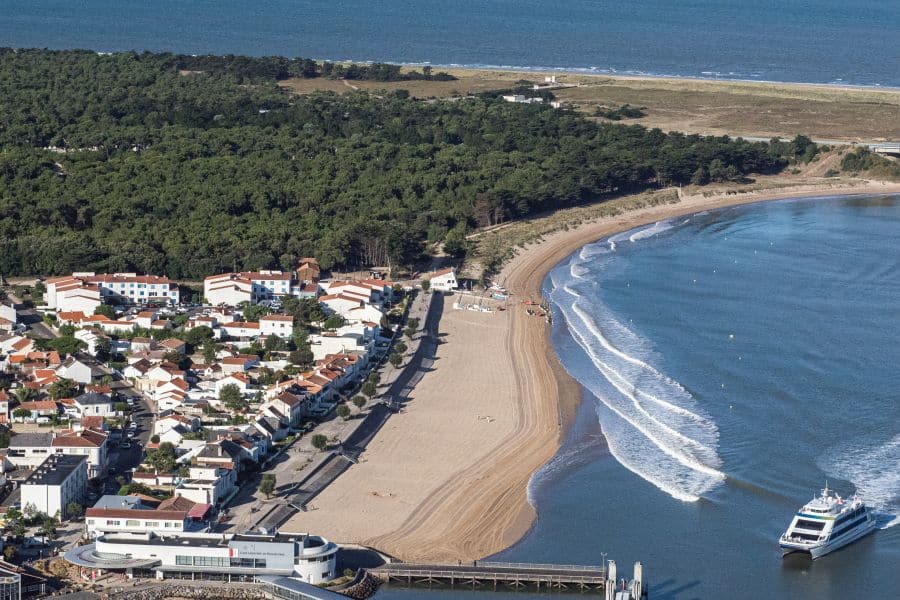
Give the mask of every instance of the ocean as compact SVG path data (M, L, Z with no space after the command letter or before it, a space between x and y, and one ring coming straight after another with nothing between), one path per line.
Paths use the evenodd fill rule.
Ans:
M321 59L583 70L589 72L870 85L900 86L900 48L895 42L900 26L900 2L893 0L646 0L628 3L614 0L345 0L337 3L318 0L258 0L254 2L231 0L4 0L0 5L0 46L92 49L97 51L144 50L201 53L302 56Z
M530 498L539 515L534 527L519 543L498 555L497 560L601 565L604 556L617 561L620 573L630 574L635 560L643 563L652 599L707 599L894 597L900 580L896 567L900 562L900 468L900 264L897 243L900 226L900 196L887 197L810 199L763 203L693 215L630 231L586 246L552 270L544 286L554 312L553 343L566 369L584 386L584 397L575 423L558 455L531 480ZM777 542L795 511L827 484L845 497L856 493L879 510L879 531L814 563L800 556L782 558ZM418 590L386 588L377 597L385 599L460 597L483 600L490 594L451 592L435 595Z

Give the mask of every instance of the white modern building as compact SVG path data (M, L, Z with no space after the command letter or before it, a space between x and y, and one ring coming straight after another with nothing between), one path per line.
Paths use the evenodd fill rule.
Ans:
M132 577L136 571L145 576L152 574L163 580L167 575L182 578L189 573L191 578L234 581L251 580L257 576L276 575L293 577L313 585L333 580L336 575L336 558L339 548L335 543L318 536L302 534L248 532L243 534L217 533L183 533L159 536L154 534L134 535L107 534L99 536L94 543L76 547L66 552L65 557L70 563L97 571L118 571Z
M73 502L83 505L87 486L87 457L68 454L52 454L21 484L21 503L23 508L33 506L35 511L49 515L54 515L58 512L62 520L68 517L68 505Z

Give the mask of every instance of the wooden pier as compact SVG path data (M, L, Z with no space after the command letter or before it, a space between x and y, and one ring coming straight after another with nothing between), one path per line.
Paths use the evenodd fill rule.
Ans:
M404 585L462 587L485 590L510 589L532 589L550 591L570 591L603 593L606 587L607 571L601 566L554 565L519 563L479 562L470 564L442 564L434 565L403 563L391 563L375 569L372 573L388 583L399 583Z

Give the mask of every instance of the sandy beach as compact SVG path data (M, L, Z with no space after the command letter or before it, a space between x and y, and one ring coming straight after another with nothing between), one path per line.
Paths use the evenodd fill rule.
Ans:
M680 202L635 210L615 217L601 218L550 235L519 252L497 279L514 294L505 310L490 314L453 310L448 297L440 324L441 339L434 368L417 386L405 411L391 418L363 455L363 459L315 499L313 511L298 514L282 528L291 531L313 531L340 542L367 544L404 560L440 561L473 560L500 551L520 539L532 525L536 513L527 501L526 490L530 475L553 456L580 399L580 386L564 372L549 341L549 325L542 319L527 315L522 299L539 298L541 284L551 267L585 244L614 233L662 220L705 210L776 199L854 194L900 193L900 185L871 182L846 187L825 184L747 193L681 195Z

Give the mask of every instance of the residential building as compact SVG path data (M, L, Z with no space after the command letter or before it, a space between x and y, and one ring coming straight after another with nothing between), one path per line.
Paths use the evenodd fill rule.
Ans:
M68 518L68 505L73 502L83 505L87 486L87 457L63 454L52 454L21 484L21 502L23 507L33 506L35 511L54 516L58 512L62 519Z
M248 339L258 337L260 334L260 324L257 322L231 322L229 323L224 323L220 326L228 336L232 338L243 339Z
M78 431L46 432L23 432L12 437L7 452L7 459L19 468L32 469L39 467L50 455L68 455L86 457L88 461L86 465L88 476L92 478L105 476L108 468L108 436L105 432L90 428L84 428Z
M82 416L101 416L108 417L115 416L114 403L112 397L108 394L93 392L89 392L80 395L74 398L74 405Z
M458 282L456 276L456 270L451 267L435 271L428 276L430 284L430 289L435 291L444 292L450 292L458 288Z
M62 377L81 384L89 384L93 381L94 373L94 369L92 365L85 361L75 356L68 356L57 369L57 374Z
M85 513L85 531L89 540L105 534L127 534L168 536L179 534L192 529L187 510L166 510L148 506L141 502L140 498L133 496L108 496L101 498L92 508L88 508Z
M65 277L54 278L47 281L45 300L48 307L66 311L81 310L90 316L100 302L141 304L152 303L178 304L181 300L178 286L165 277L128 273L98 274L91 272L84 272ZM89 290L91 299L96 298L97 303L88 310L86 305L84 308L69 300L69 296L76 296Z
M216 455L221 448L221 444L207 444L202 452L197 455L199 465L190 467L188 477L181 480L175 489L175 495L195 503L216 506L232 495L237 490L237 472L231 457L223 453L224 460L216 463ZM239 456L241 452L237 451L234 456ZM232 446L236 445L229 442Z
M271 314L259 318L259 334L265 336L276 335L283 339L287 339L291 335L293 327L293 317L287 315Z

